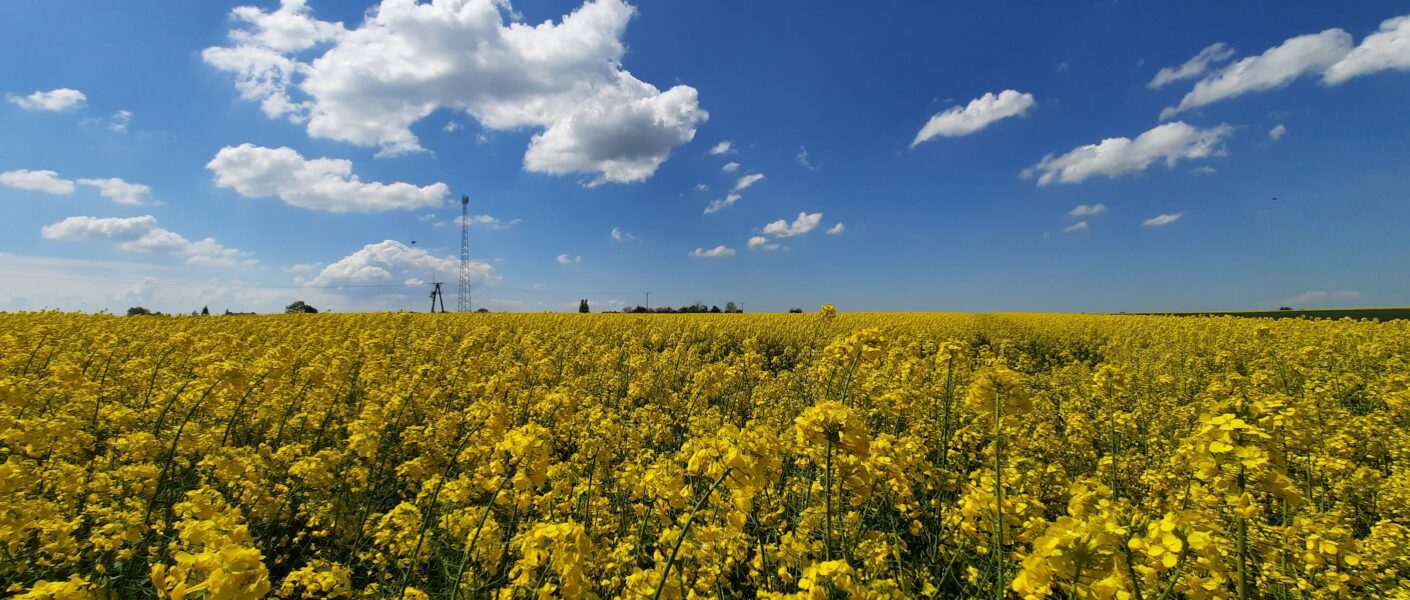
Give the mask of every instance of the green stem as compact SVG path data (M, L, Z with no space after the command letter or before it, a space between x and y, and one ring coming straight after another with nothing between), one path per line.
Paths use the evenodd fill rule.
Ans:
M461 580L465 571L466 565L487 520L493 510L495 502L513 476L523 458L516 461L502 478L500 483L486 506L473 535L464 551L451 587L451 595L450 600L457 600Z
M1003 600L1005 595L1004 591L1005 583L1003 549L1003 527L1002 508L1003 496L1002 473L1002 395L996 390L994 396L995 459L994 463L995 473L995 529L994 554L996 569L995 599Z
M826 448L825 487L826 517L825 540L825 560L831 560L832 540L832 514L833 510L832 501L832 444L829 439Z
M1238 568L1237 572L1238 580L1237 586L1238 596L1240 600L1247 600L1249 597L1247 575L1246 557L1247 553L1247 519L1243 517L1237 518L1237 534Z
M673 547L670 555L653 595L653 600L659 600L670 572L683 542L693 522L694 517L699 509L730 473L731 468L726 468L722 474L698 500L692 508ZM682 592L685 589L682 584Z

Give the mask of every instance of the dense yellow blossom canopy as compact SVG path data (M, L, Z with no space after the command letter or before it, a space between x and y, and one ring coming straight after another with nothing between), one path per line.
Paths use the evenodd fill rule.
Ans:
M46 313L0 314L0 589L20 598L706 598L879 598L934 597L1152 599L1187 598L1410 598L1410 323L1184 317L839 313L829 304L812 315L298 315L255 317L123 317Z

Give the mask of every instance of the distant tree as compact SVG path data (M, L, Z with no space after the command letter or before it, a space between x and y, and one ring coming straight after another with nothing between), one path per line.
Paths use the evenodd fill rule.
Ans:
M474 312L481 313L489 313L488 309L482 307L478 309Z
M126 312L127 316L136 316L151 315L155 313L143 307L139 306L131 307Z
M726 303L724 310L725 313L735 313L740 312L735 302L730 301Z
M203 316L209 316L210 314L208 307L209 306L203 306L203 307L200 314Z
M792 308L787 312L796 314L803 313L803 310L800 308Z
M286 306L285 313L304 313L313 314L319 312L316 308L309 305L302 300L298 300Z
M1281 311L1289 311L1293 310L1291 307L1283 306L1278 309Z
M580 300L580 305L578 311L580 313L590 313L590 309L587 298Z
M717 306L711 306L710 312L713 313L722 313L721 309Z

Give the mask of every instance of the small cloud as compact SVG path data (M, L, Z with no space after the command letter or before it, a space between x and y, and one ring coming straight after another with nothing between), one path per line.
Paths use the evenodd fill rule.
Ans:
M1063 228L1063 232L1085 232L1089 229L1087 221L1084 220Z
M743 190L751 186L755 183L765 178L764 174L758 173L753 173L739 178L734 186L733 191L738 192Z
M845 227L843 223L839 222L832 227L826 230L825 233L828 235L837 235L842 233L845 231Z
M1208 166L1200 166L1192 169L1191 170L1192 173L1207 175L1211 175L1217 173L1217 171L1215 168Z
M97 188L102 196L110 199L119 204L138 206L149 203L144 201L150 194L151 188L145 185L127 182L119 178L109 178L105 179L78 179L77 184Z
M611 231L611 236L614 241L621 242L627 242L635 240L635 236L629 233L621 231L619 228L614 227Z
M1058 72L1064 72L1070 69L1071 67L1069 63L1065 61L1058 63L1056 70Z
M582 257L580 256L571 256L567 254L561 254L556 257L557 263L561 265L568 265L581 263Z
M717 258L733 256L737 253L735 250L724 245L720 245L708 250L699 247L689 253L689 256L697 258Z
M111 116L108 121L107 128L112 131L122 133L126 133L133 117L133 112L124 109L118 111Z
M1234 131L1233 127L1225 125L1202 129L1177 121L1156 126L1134 138L1120 137L1107 138L1098 143L1079 146L1061 155L1048 154L1038 164L1023 171L1020 175L1026 179L1036 175L1038 186L1045 186L1054 183L1078 183L1097 175L1113 178L1145 170L1153 164L1160 163L1173 168L1180 160L1192 160L1224 155L1223 143Z
M44 91L36 91L27 96L7 95L7 101L25 110L34 111L59 112L80 107L86 102L86 96L80 91L67 88L59 88L54 90Z
M739 163L732 161L722 166L722 171L726 173L732 173L738 170L740 166Z
M732 205L740 199L741 195L737 193L731 192L723 198L713 200L704 210L704 214L711 214L728 207Z
M315 262L313 263L300 263L294 264L286 268L286 271L290 273L308 273L316 271L322 267L323 263L319 262Z
M434 213L429 213L417 217L417 220L421 222L427 222L434 221L437 217Z
M1023 115L1037 103L1033 95L1010 89L996 94L991 92L973 100L965 107L955 106L943 112L933 115L916 135L909 147L913 148L935 137L959 137L977 132L1000 120Z
M75 188L73 181L60 178L55 171L47 170L35 171L23 169L0 173L0 185L28 191L38 191L50 194L63 195L71 194Z
M704 183L698 183L695 187L695 191L700 191L702 192L707 191L710 189L708 185Z
M1178 67L1166 67L1161 69L1147 86L1153 90L1176 81L1198 77L1204 74L1212 64L1222 62L1232 58L1235 53L1234 49L1221 42L1217 42L1201 50L1197 55Z
M1178 213L1170 214L1161 214L1155 217L1148 219L1143 222L1143 226L1148 227L1158 227L1167 225L1175 222L1181 218L1183 214L1183 211Z
M459 122L455 121L449 121L442 127L442 131L449 133L452 133L463 129L463 127Z
M1282 124L1278 124L1269 130L1268 134L1270 141L1277 141L1286 134L1287 128Z
M777 220L766 225L763 229L764 234L776 237L792 237L806 234L818 227L823 217L823 212L813 213L800 212L797 218L791 224L784 219Z
M819 167L810 161L810 160L807 148L801 145L799 151L796 157L797 162L806 169L810 171L816 171Z
M1105 212L1109 209L1103 204L1098 203L1093 205L1079 204L1070 211L1067 215L1073 217L1090 216L1097 215Z
M509 228L523 221L518 218L506 221L486 214L479 215L470 215L468 218L464 217L456 217L454 221L456 225L461 225L468 221L471 226L484 226L490 229L500 230Z
M720 155L733 152L734 149L731 141L727 140L719 142L708 151L712 155Z
M772 251L789 250L786 246L776 243L769 242L768 238L764 236L753 236L748 241L748 249L753 250Z

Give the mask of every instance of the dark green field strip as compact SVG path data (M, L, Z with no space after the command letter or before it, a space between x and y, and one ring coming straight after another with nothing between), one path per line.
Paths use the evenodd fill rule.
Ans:
M1410 319L1410 307L1386 307L1380 308L1317 309L1297 310L1243 311L1219 311L1140 313L1129 313L1135 314L1170 316L1227 316L1261 318L1296 318L1303 317L1317 319L1339 319L1346 318L1385 321L1389 320Z

